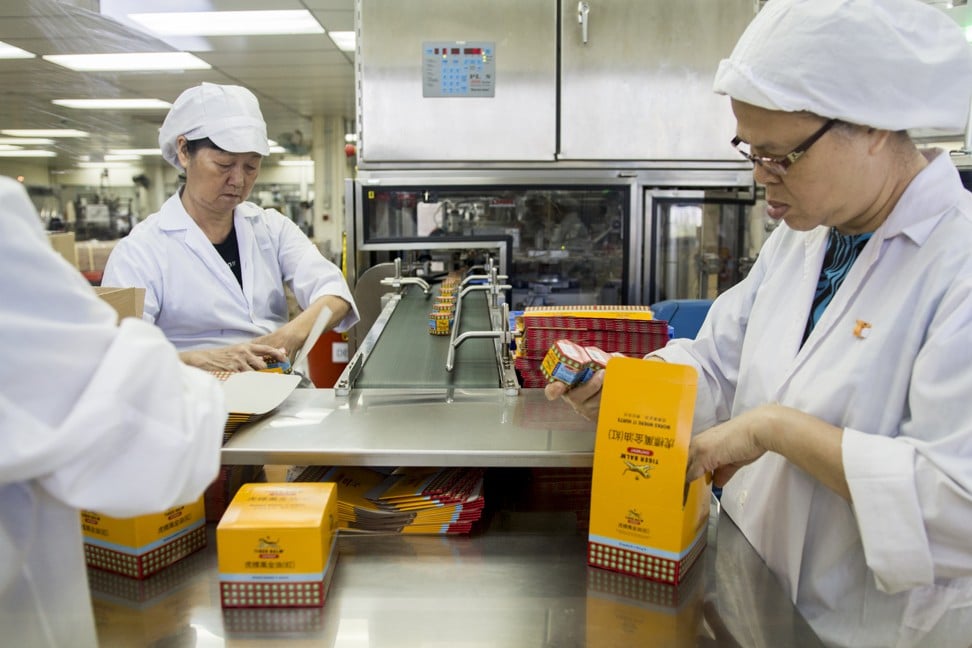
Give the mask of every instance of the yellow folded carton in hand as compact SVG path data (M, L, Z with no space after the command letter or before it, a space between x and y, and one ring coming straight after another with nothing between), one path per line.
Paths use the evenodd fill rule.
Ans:
M685 481L697 384L697 372L690 366L615 356L608 362L602 394L595 443L588 555L589 565L668 583L679 583L704 549L711 487L707 480L700 478L687 485Z

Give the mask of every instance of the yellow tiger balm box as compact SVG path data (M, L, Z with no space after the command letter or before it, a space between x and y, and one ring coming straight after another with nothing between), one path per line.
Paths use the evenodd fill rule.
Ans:
M130 518L116 518L89 511L80 511L85 555L87 565L138 579L145 578L205 547L207 543L204 500L201 496L197 501L189 504L173 507L161 513L138 516Z
M689 366L615 356L609 360L603 388L595 442L588 549L588 565L667 583L679 583L704 549L711 487L707 479L701 478L686 486L685 482L697 384L697 372Z
M336 484L330 483L294 482L290 483L245 483L236 494L217 526L217 547L221 602L224 607L322 607L324 603L337 558L334 548L337 536L338 521Z

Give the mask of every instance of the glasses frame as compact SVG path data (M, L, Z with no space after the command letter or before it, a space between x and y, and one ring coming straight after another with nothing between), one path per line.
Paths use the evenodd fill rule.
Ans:
M731 140L731 144L735 150L752 163L765 169L774 175L781 176L786 175L787 169L803 156L811 147L840 120L830 119L800 144L787 154L781 157L757 156L740 148L740 144L747 144L738 135Z

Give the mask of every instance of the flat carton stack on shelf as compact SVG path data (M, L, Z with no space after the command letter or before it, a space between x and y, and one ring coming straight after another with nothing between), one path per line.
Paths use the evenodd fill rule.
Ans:
M607 353L620 353L627 356L640 357L665 345L670 338L669 327L664 320L654 320L649 306L591 305L587 306L545 306L529 307L514 319L517 341L515 364L524 388L543 388L548 382L541 369L547 351L559 340L568 340L584 347L596 347Z
M338 514L341 528L353 532L380 532L389 533L450 535L470 533L474 523L480 519L484 505L483 488L484 470L471 468L398 468L390 474L364 467L325 467L313 466L304 470L296 481L335 482L338 488Z

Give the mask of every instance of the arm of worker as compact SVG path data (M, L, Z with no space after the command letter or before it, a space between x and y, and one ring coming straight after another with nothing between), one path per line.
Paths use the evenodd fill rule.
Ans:
M359 321L360 317L350 289L339 267L324 257L313 242L308 239L292 220L274 212L274 218L266 220L276 239L281 275L285 284L290 287L299 306L304 312L283 328L283 335L288 338L286 347L292 355L301 347L322 306L327 305L335 315L340 314L340 318L330 321L327 327L341 333L347 331ZM295 348L288 344L294 340L299 340ZM321 304L321 298L328 298Z
M707 473L712 473L715 485L721 487L742 467L756 460L766 452L774 452L781 455L846 500L850 500L850 493L843 466L842 451L843 430L820 419L792 408L771 404L752 409L693 437L690 443L686 481L691 481Z
M112 516L125 517L161 510L199 497L217 473L226 414L220 384L210 375L179 363L175 349L156 327L130 317L116 327L116 313L96 296L79 272L53 251L23 186L12 180L0 179L0 201L4 212L0 222L0 269L18 280L0 282L0 340L16 341L16 349L0 367L0 431L5 450L0 456L0 474L4 483L36 480L48 494L70 506L93 509Z
M342 298L332 295L324 295L316 300L306 309L286 324L270 334L255 339L254 343L275 347L285 351L287 357L292 358L303 345L323 307L329 308L332 314L324 330L330 330L343 321L351 310L351 305Z

